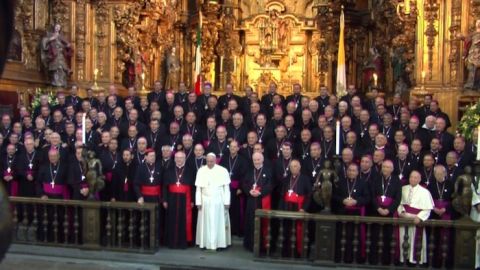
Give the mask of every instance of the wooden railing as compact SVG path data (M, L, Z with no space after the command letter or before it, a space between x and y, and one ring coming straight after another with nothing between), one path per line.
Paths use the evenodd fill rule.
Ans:
M260 260L291 262L326 266L333 265L373 267L403 269L413 265L405 260L400 263L399 258L400 251L404 258L408 258L410 236L405 234L402 247L398 246L399 238L394 236L400 227L414 226L413 221L403 219L391 218L310 214L306 213L264 210L257 210L255 215L254 252L255 257ZM476 232L480 225L464 217L464 219L451 221L429 220L416 225L427 231L427 263L422 265L431 268L474 269ZM413 255L416 262L420 261L421 248L417 248ZM297 240L300 236L302 242L299 250ZM421 239L416 239L416 244L420 247ZM297 222L304 225L299 227L295 226Z
M158 217L158 205L146 203L142 206L136 203L83 201L69 200L45 200L37 198L10 197L11 209L13 214L14 228L13 237L15 243L35 244L61 246L69 246L90 249L103 249L141 252L154 253L159 247Z

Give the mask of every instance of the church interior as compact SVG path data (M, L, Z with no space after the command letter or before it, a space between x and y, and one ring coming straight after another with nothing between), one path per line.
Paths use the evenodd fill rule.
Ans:
M480 0L7 0L13 3L14 23L3 70L0 74L0 170L4 174L0 186L0 236L9 225L14 231L0 247L12 245L0 269L11 269L33 246L46 245L45 251L31 249L43 257L53 248L92 250L133 253L132 262L141 264L144 253L152 255L150 265L166 265L176 254L165 247L182 248L185 269L206 269L209 263L225 269L243 269L240 264L261 269L288 269L281 262L296 263L290 269L303 266L388 267L407 269L413 266L443 269L480 269L480 152ZM202 205L195 196L204 196L197 172L222 166L228 169L228 204L221 222L232 235L233 248L226 248L225 255L204 253L199 239ZM55 178L65 160L65 189L61 196L56 193ZM127 152L136 171L130 176L128 170L117 173L117 163L129 167ZM127 199L114 198L116 181L123 182L119 192L129 193ZM235 172L236 152L244 159L245 167ZM60 143L55 147L52 135L45 141L46 131L59 135ZM236 116L242 118L242 135L237 135ZM90 183L94 169L102 187ZM99 122L100 115L106 116L108 131ZM170 213L176 201L183 212ZM230 245L230 234L217 246ZM210 256L212 260L197 264L196 259ZM26 141L34 140L32 156ZM397 188L396 199L386 195ZM2 226L2 210L9 220ZM215 165L209 165L209 156L217 159ZM365 195L357 194L361 189L365 182ZM35 127L39 117L44 128ZM262 176L272 182L263 186ZM30 126L25 126L24 117L30 118ZM85 257L98 255L85 250ZM148 166L153 151L153 169ZM204 151L197 156L197 144ZM314 146L320 148L317 161ZM261 166L255 157L261 152ZM229 258L240 265L228 265ZM102 96L106 107L99 108ZM88 265L92 269L111 269ZM421 126L412 129L412 121ZM105 258L116 260L113 253ZM110 147L111 139L119 145ZM376 188L373 178L380 179Z

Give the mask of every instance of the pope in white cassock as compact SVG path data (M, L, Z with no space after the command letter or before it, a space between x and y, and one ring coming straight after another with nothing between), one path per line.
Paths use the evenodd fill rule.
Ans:
M231 244L230 219L228 210L230 203L230 179L228 171L223 167L216 164L216 157L214 153L209 153L206 158L206 166L201 167L198 171L195 184L196 188L196 196L195 201L198 208L198 217L196 237L196 243L200 248L204 248L214 250L218 248L225 248Z
M434 207L434 203L430 192L419 184L421 181L421 177L420 173L416 171L412 171L409 178L409 185L407 185L402 187L402 196L400 204L397 210L398 214L401 218L412 219L416 225L417 224L428 219L430 215L431 211ZM404 263L403 251L401 248L403 245L405 233L408 233L409 246L408 251L408 261L411 263L417 263L416 252L421 248L421 253L420 260L418 263L423 264L427 262L427 252L426 233L423 227L418 227L413 225L411 226L400 226L399 233L400 261ZM422 240L420 246L416 246L415 243L420 236Z
M476 222L480 222L480 182L479 184L480 179L476 176L472 184L472 208L470 212L470 216L472 220ZM479 269L480 267L480 229L478 229L476 235L476 252L475 269Z

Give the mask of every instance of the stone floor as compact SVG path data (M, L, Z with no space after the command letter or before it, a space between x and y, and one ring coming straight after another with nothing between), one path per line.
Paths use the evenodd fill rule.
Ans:
M314 267L297 262L285 264L255 261L253 255L242 248L240 243L234 243L234 245L227 250L215 252L201 250L197 248L192 248L185 250L174 250L163 248L159 250L156 254L145 254L103 251L94 251L65 248L51 247L28 245L12 245L5 259L0 265L0 270L27 270L35 269L42 270L46 269L89 270L146 270L203 269L215 269L256 270L263 269L288 270L331 269L331 267Z

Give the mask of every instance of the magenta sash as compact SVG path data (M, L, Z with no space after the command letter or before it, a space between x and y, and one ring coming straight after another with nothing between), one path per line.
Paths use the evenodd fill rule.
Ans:
M107 182L111 182L113 178L113 173L111 172L107 172L103 175L105 176L105 181Z
M50 195L62 195L64 199L69 199L68 189L67 186L66 186L62 184L55 184L53 188L52 185L48 183L43 183L43 189L47 196Z
M444 208L447 210L448 210L449 206L450 206L450 202L445 200L434 200L434 204L435 208L441 209ZM450 212L449 214L448 211L446 211L441 217L442 220L450 220L451 218Z
M406 213L412 214L416 215L422 211L423 210L412 207L409 205L407 204L405 204L403 205Z
M10 182L10 196L18 196L18 192L19 188L18 182L14 179L13 178Z
M382 201L382 196L377 196L376 199L378 205L382 208L387 208L391 206L394 201L392 198L388 197L384 197Z

